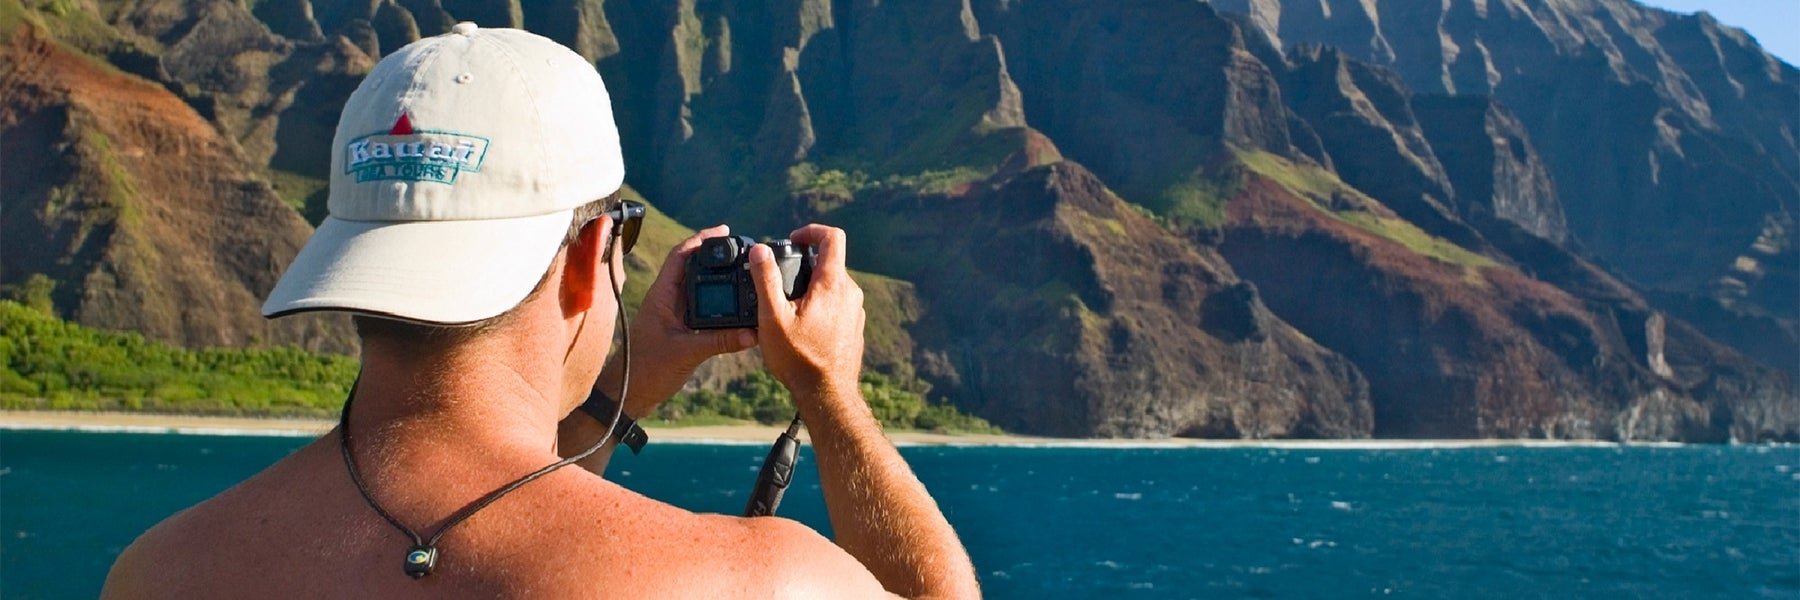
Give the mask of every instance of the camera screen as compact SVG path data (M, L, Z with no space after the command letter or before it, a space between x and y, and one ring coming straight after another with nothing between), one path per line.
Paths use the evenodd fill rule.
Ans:
M737 314L736 288L732 283L709 283L696 285L695 312L698 316L705 318L714 318L732 316Z

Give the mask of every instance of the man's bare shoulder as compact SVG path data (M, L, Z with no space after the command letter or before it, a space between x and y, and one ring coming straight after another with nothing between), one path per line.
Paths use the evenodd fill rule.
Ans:
M221 579L238 570L256 570L255 566L236 563L267 557L272 548L324 550L327 543L274 544L271 540L298 540L310 529L330 523L316 518L316 514L339 509L342 504L325 501L316 477L301 477L302 464L318 451L310 445L212 497L166 518L135 539L119 556L108 575L103 594L108 597L164 597L190 594L195 590L218 589Z
M585 499L594 511L615 511L584 519L599 534L585 541L597 569L615 574L617 566L637 575L630 587L647 596L694 597L697 592L709 597L752 596L864 597L872 594L886 596L872 574L863 565L814 530L799 522L777 517L748 518L692 512L637 494L595 478Z
M164 584L172 580L179 581L186 578L182 564L164 565L153 557L169 555L171 549L178 545L175 540L179 537L173 532L180 531L180 526L176 524L188 511L184 511L158 524L140 536L122 551L109 572L103 588L102 597L115 598L159 597L164 595L158 591L172 589Z
M796 521L777 517L742 519L756 538L770 541L769 545L761 549L771 557L771 568L786 585L778 590L782 597L823 597L827 598L890 597L867 567L813 529Z
M172 592L205 588L206 578L197 574L204 572L206 549L214 543L237 536L226 528L231 519L222 518L223 506L232 502L231 496L250 482L246 481L216 496L168 517L142 534L122 551L109 572L102 595L111 598L166 597Z

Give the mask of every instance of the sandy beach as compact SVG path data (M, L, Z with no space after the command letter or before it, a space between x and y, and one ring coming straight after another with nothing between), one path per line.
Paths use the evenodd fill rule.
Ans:
M1124 448L1227 448L1260 447L1296 449L1403 449L1513 446L1518 447L1608 447L1615 443L1583 440L1214 440L1182 438L1152 439L1080 439L998 435L946 434L911 431L890 431L887 436L898 445ZM96 432L163 433L198 435L252 435L314 437L329 431L336 424L334 420L224 417L106 412L46 411L0 411L0 430L63 430ZM769 444L781 433L783 427L752 425L696 426L650 426L645 427L654 443Z

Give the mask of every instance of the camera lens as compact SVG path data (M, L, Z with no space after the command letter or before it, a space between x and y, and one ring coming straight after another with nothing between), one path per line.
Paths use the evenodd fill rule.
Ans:
M780 259L798 255L797 251L790 240L783 239L763 242L771 249L773 257Z

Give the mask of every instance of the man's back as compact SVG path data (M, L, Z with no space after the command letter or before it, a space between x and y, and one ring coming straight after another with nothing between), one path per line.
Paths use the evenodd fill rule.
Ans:
M471 596L488 597L759 597L804 595L810 585L853 575L879 587L848 555L785 557L782 551L818 534L789 521L698 515L643 497L580 469L560 469L517 490L452 530L440 544L440 562L431 575L417 582L402 573L403 551L410 542L366 506L347 475L332 433L249 480L162 523L129 548L107 582L108 591L148 597L258 596L343 597ZM397 514L434 514L441 519L461 507L443 503L448 497L470 502L486 491L470 480L504 482L541 466L500 459L384 480L386 495L418 499L393 506ZM466 489L446 494L445 485Z

